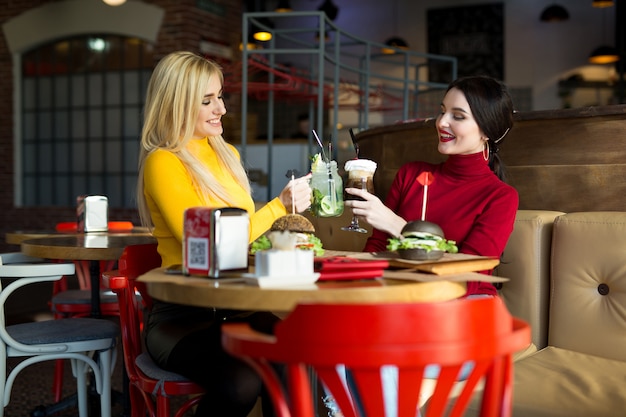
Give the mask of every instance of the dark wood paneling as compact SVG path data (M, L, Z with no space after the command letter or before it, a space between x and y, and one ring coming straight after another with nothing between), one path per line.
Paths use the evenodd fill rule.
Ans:
M626 210L626 105L616 105L575 109L525 112L516 114L516 122L501 148L501 156L508 168L508 180L520 193L520 209L539 209L565 211ZM374 179L378 196L384 198L399 167L408 161L417 160L437 162L445 158L437 152L437 138L434 119L379 127L361 132L357 137L362 157L375 160L380 164Z
M509 182L518 190L520 197L520 209L544 209L568 212L583 211L626 211L626 164L601 164L599 165L564 165L542 166L509 167Z
M502 157L508 166L547 165L623 163L626 150L626 115L619 113L619 119L615 119L616 116L606 116L552 120L531 120L517 122L503 146L501 150Z

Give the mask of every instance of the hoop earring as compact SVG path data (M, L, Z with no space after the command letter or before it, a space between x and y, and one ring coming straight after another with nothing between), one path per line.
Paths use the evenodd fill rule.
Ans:
M485 140L485 145L483 149L482 154L484 160L487 161L489 160L489 139Z

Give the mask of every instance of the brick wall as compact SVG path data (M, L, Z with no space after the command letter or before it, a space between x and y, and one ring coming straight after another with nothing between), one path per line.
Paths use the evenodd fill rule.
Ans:
M187 50L199 52L199 43L204 40L231 46L235 52L233 56L237 56L239 41L240 43L242 3L231 0L141 0L147 3L157 5L165 10L165 15L155 48L155 60L170 52L178 50ZM5 245L4 234L10 230L50 229L58 222L72 220L75 216L75 207L17 208L14 204L14 181L13 144L14 140L13 121L13 81L12 72L13 64L3 32L0 30L0 235L0 252L19 250L15 246ZM0 9L0 24L30 9L46 3L46 1L20 0L5 3ZM111 208L110 220L131 220L138 225L138 217L135 210ZM212 13L196 6L198 3L216 7L221 12ZM240 100L231 97L229 111L235 111Z

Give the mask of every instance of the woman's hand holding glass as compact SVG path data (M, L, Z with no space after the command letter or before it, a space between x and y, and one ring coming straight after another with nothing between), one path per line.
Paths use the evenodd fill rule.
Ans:
M353 216L366 222L374 228L388 233L393 236L399 236L402 229L407 222L402 217L398 216L390 209L376 196L366 190L355 188L345 188L346 195L354 195L353 199L345 200L345 206L352 210Z
M364 195L366 194L372 197L376 198L373 194L373 183L370 176L368 181L368 177L363 176L359 178L349 177L344 198L345 203L344 204L349 207L355 207L354 201L365 200ZM353 210L353 216L350 225L341 228L342 230L363 233L367 233L368 231L359 225L359 218ZM352 192L348 192L348 190L352 190Z

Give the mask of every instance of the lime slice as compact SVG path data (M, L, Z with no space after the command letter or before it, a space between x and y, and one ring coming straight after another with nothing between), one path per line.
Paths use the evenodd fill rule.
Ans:
M335 207L329 196L324 196L321 201L320 204L320 209L322 213L327 214L333 214L335 211Z

